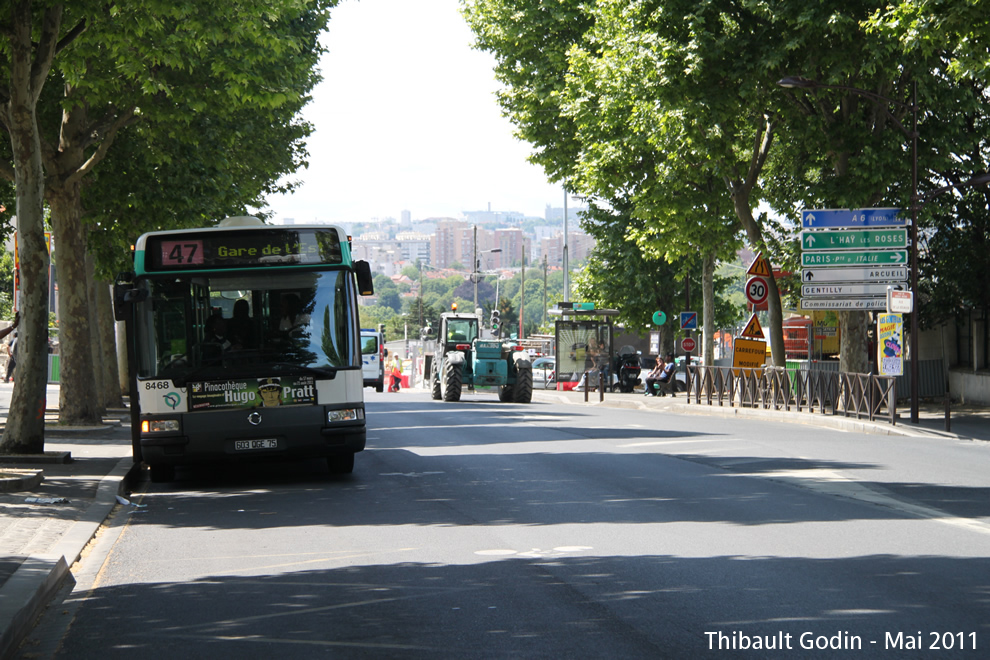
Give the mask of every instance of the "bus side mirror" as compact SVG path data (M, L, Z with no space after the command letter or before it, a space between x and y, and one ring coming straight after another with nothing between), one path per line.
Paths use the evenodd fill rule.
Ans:
M131 306L135 302L141 302L147 299L150 292L146 289L135 289L131 283L119 283L114 285L113 290L114 315L115 321L123 321L129 319Z
M367 261L361 260L356 260L353 265L354 271L356 275L359 293L363 296L369 296L374 294L373 279L371 273L370 265Z

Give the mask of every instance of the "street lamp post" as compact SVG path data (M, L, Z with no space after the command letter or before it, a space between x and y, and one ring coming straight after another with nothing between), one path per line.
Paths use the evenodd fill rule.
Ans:
M568 220L567 197L567 192L565 187L564 195L563 222L562 266L563 270L563 301L566 302L570 300L569 271L568 238Z
M918 120L917 81L913 83L911 104L907 104L870 91L848 86L823 84L817 81L798 76L790 76L778 81L778 85L785 88L812 89L833 89L846 91L869 99L877 103L900 130L911 138L912 164L911 225L910 233L911 247L910 287L914 298L914 308L910 316L910 420L916 425L919 421L919 322L920 306L918 298L919 253L918 230L918 212L923 205L918 195ZM990 174L981 174L957 185L944 186L933 191L926 197L930 198L949 190L972 186L985 185L990 182ZM912 110L912 126L909 132L900 121L881 104L886 103Z
M478 225L474 225L474 237L471 241L471 245L474 250L474 254L471 260L472 267L471 270L471 279L474 280L474 309L478 309Z
M473 266L471 274L471 278L474 284L474 308L477 309L478 305L478 282L480 278L480 262L479 255L498 253L502 252L501 248L493 248L488 250L484 250L479 253L477 249L477 227L475 224L474 229L473 240Z
M521 274L520 297L519 320L519 328L518 337L520 340L524 338L524 298L525 276L526 251L525 248L525 238L521 233Z

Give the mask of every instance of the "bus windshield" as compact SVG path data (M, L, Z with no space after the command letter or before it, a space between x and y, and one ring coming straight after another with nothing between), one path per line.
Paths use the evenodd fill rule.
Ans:
M358 341L352 329L357 328L353 279L345 269L320 272L264 272L239 275L225 274L145 279L142 286L148 287L149 295L136 308L136 330L138 337L137 373L140 378L174 380L178 384L186 381L280 372L312 373L329 377L338 369L362 369Z

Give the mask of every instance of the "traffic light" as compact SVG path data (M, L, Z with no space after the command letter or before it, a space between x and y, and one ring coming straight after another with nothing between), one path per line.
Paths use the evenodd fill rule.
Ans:
M491 311L490 323L492 332L495 337L498 337L500 332L500 313L496 308Z

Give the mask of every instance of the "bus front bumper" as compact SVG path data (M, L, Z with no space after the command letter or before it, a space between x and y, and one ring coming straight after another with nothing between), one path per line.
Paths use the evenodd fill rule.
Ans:
M310 458L335 456L362 451L366 444L366 429L363 404L342 408L319 405L198 412L167 416L178 422L178 429L175 423L159 425L167 427L165 431L141 433L140 442L143 460L150 465ZM160 421L163 415L150 416Z

